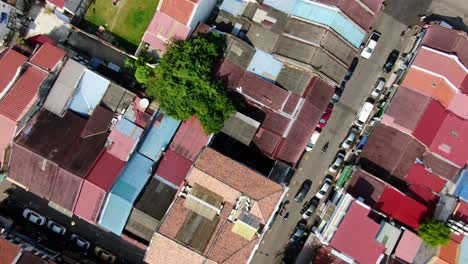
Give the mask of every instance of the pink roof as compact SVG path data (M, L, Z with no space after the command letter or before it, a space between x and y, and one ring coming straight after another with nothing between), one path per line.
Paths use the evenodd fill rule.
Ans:
M23 116L29 109L38 97L38 91L43 81L46 79L47 75L46 73L38 69L33 67L29 67L18 80L8 93L0 103L0 114L11 119L12 120L18 122L22 119Z
M106 195L106 192L101 188L86 180L85 180L82 186L81 191L77 200L76 205L74 210L74 214L92 223L96 222Z
M35 54L31 57L30 62L40 67L45 70L49 71L53 71L57 67L61 60L65 57L66 53L61 49L49 43L45 43L37 50Z
M376 241L375 238L381 226L368 217L370 209L361 205L361 204L354 200L343 219L331 241L330 246L343 253L351 257L361 264L375 264L380 257L385 251L385 247Z
M408 226L416 230L418 229L419 225L427 216L428 208L424 205L418 202L398 191L392 187L387 186L381 196L376 206L376 209L384 213L390 217L395 219Z
M459 116L464 119L468 119L468 107L466 107L468 104L468 95L467 95L463 93L457 93L453 98L449 105L448 106L448 110Z
M165 40L170 41L181 39L181 40L185 40L188 36L190 32L190 28L178 22L173 18L169 16L164 13L157 11L152 20L145 33L143 37L143 41L147 43L154 48L164 51L167 49Z
M46 0L47 2L52 4L60 8L64 8L65 4L65 0Z
M440 192L446 183L446 180L441 178L434 174L428 171L421 165L415 163L409 172L405 179L405 180L411 184L416 184L425 186L429 188L435 192Z
M468 46L468 37L466 33L462 31L453 30L442 26L433 24L429 28L426 33L423 39L423 45L431 47L445 52L450 53L456 54L464 65L468 65L468 49L465 48Z
M13 140L16 130L17 124L16 122L2 115L0 115L0 128L1 126L0 133L0 167L2 167L2 163L4 159L4 156L5 150Z
M137 126L130 121L124 118L120 120L111 132L108 137L109 140L112 140L112 144L106 150L112 155L118 158L123 161L127 161L129 157L135 148L143 132L143 129ZM126 129L119 132L119 122L125 123L130 123L132 126L127 126L121 125Z
M171 150L167 150L157 169L156 174L161 177L178 186L182 184L190 169L193 162L189 160Z
M94 184L99 187L105 191L109 190L125 165L125 162L114 156L105 150L100 157L99 157L87 176L86 175L86 180Z
M6 92L5 90L10 83L11 82L21 66L27 61L27 57L26 57L19 53L11 49L7 49L0 57L0 69L2 69L0 72L0 100L3 96L1 95Z
M188 120L182 122L170 146L170 149L182 156L192 161L195 161L204 146L208 143L209 137L204 131L200 123L196 117L193 117Z
M188 26L190 24L190 20L197 7L198 0L164 0L160 6L160 8L158 11L162 12L173 18L183 24Z
M403 234L395 250L395 256L401 260L402 260L408 263L413 263L413 262L422 243L421 239L415 234L408 230L404 230Z

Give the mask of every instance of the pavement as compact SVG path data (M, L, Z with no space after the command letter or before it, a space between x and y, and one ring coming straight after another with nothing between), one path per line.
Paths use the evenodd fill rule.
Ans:
M309 201L315 194L328 171L328 167L335 157L341 143L351 127L356 114L361 105L368 96L378 78L382 76L388 80L390 74L383 74L381 69L386 60L388 55L393 49L404 50L409 40L409 36L400 37L400 33L410 25L420 24L417 14L425 14L431 1L417 0L412 1L400 0L388 1L387 6L378 17L373 28L382 34L376 49L370 59L366 60L360 57L358 65L352 77L348 82L340 100L335 106L334 110L315 147L311 152L305 153L291 182L285 199L291 202L286 206L289 213L289 219L285 222L279 216L272 226L266 233L251 263L263 263L267 264L281 263L290 237L296 225L301 218L300 212L305 201ZM299 203L294 201L294 196L305 179L312 179L312 187L303 202ZM320 151L326 142L330 142L327 152L323 153ZM312 220L308 220L310 225Z
M54 13L44 8L42 4L35 2L34 1L27 15L35 20L30 22L26 38L41 34L46 35L54 40L58 42L65 40L69 33L71 28L68 24L61 20L57 18Z

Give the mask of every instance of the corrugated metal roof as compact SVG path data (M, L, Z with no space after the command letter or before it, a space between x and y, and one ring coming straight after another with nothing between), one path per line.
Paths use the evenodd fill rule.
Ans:
M102 99L102 105L108 108L112 111L120 114L126 109L130 106L136 96L134 93L112 82L111 82L107 90Z
M424 168L425 167L416 163L415 163L405 178L405 180L411 184L415 184L425 186L429 188L433 191L437 193L439 193L445 185L447 181L435 175L429 171Z
M274 82L280 73L283 67L283 63L275 59L272 55L257 49L254 55L247 68L247 71L254 73L272 82Z
M94 184L105 191L109 190L125 165L125 161L123 161L114 156L107 151L104 151L95 164L89 173L86 177L86 181L90 182Z
M145 112L138 109L139 102L143 99L136 96L133 101L128 107L123 116L127 119L134 123L143 128L145 128L150 124L151 120L151 115Z
M133 152L141 137L143 133L143 129L139 127L133 123L124 118L119 120L114 128L111 132L108 138L112 143L108 148L107 151L111 154L123 161L127 161L130 156Z
M166 0L161 3L159 7L159 11L164 13L175 19L181 23L185 25L189 25L192 15L196 10L198 6L198 0Z
M299 96L302 96L312 78L310 74L304 71L304 72L294 68L285 66L283 67L276 80L277 84L287 90L291 91Z
M375 206L379 199L385 188L388 184L379 179L372 175L360 169L359 169L354 172L346 189L346 193L348 193L356 199L362 198L365 204L372 207Z
M159 49L165 52L167 48L166 40L172 41L177 40L185 40L188 36L190 32L190 28L179 22L174 18L164 13L157 11L154 16L145 33L143 37L143 41L149 44L154 48Z
M426 168L431 170L432 172L433 173L438 175L453 182L455 181L460 170L460 168L456 165L444 159L438 155L433 153L429 151L426 151L423 156L423 163Z
M223 127L221 131L231 137L248 146L252 140L260 124L259 122L239 112L237 112L224 122Z
M65 0L45 0L48 2L60 8L63 8L65 5Z
M68 211L73 212L75 202L78 197L81 187L83 179L59 167L59 171L53 184L52 193L50 199L53 202L68 210Z
M219 8L220 9L237 16L241 16L243 13L249 2L250 1L240 0L223 0L222 3Z
M270 6L286 13L290 14L294 8L297 1L298 0L287 0L289 1L281 0L264 0L263 3L265 5Z
M46 73L38 69L33 67L29 67L18 80L8 93L0 103L0 114L1 114L17 122L21 120L26 112L32 107L34 103L38 98L38 92L40 87L42 83L47 77Z
M188 120L182 122L170 145L170 149L174 151L178 154L194 162L202 149L208 142L209 136L205 134L205 133L200 123L196 117L193 117Z
M143 142L138 150L139 153L146 156L154 161L156 161L169 144L177 129L180 124L180 121L167 116L160 112L156 118L155 118L154 122L145 136Z
M363 6L361 1L353 0L350 0L346 1L341 1L341 2L338 7L348 16L365 30L369 30L375 20L376 16L375 12L374 14L370 12L364 7ZM383 2L383 0L379 1Z
M161 221L175 198L178 190L175 186L169 185L162 181L160 177L154 176L150 181L145 187L138 199L135 203L134 207L151 216L159 221Z
M273 156L283 139L281 136L267 129L265 129L261 127L258 131L253 140L253 143L264 153L271 157Z
M87 69L86 69L81 77L80 81L77 88L78 90L74 96L72 100L70 105L70 109L84 115L90 115L92 112L100 102L109 86L110 81Z
M60 72L55 82L50 91L44 104L44 108L60 116L64 114L77 86L85 67L73 59L69 59L64 66Z
M81 190L76 203L75 208L73 213L79 217L83 219L92 223L95 223L97 220L106 196L106 192L102 188L98 187L92 183L87 180L84 180Z
M132 209L132 203L125 200L116 195L109 193L109 194L103 207L102 210L99 221L99 225L116 234L120 236L121 235Z
M1 126L0 133L0 167L2 167L2 162L4 161L4 157L5 151L11 143L13 139L16 132L17 124L16 122L2 115L0 115L0 128Z
M8 87L17 73L20 68L23 64L23 63L27 61L27 57L11 49L7 49L0 57L0 68L2 69L0 72L0 100L6 93Z
M408 263L413 263L413 262L422 243L421 239L415 234L410 231L406 229L405 229L401 238L395 250L395 256L402 260L407 262Z
M45 70L50 71L54 71L55 69L63 59L66 55L65 51L47 42L44 43L30 59L30 62L40 67Z
M334 87L333 87L318 77L314 77L309 84L306 91L304 95L305 98L316 107L323 112L325 111L334 93Z
M189 171L192 165L192 161L185 158L170 150L168 150L165 154L160 163L156 171L156 175L172 183L177 186L180 186L183 182Z
M152 172L153 161L149 159L138 153L135 153L130 159L112 187L111 192L112 193L124 199L130 203L134 202L142 190L144 186L150 177Z
M86 138L90 137L107 132L114 117L114 113L106 108L99 105L88 120L80 135L82 138Z
M233 63L225 59L215 74L215 78L220 81L229 89L233 89L237 88L237 86L244 73L244 70L243 70L239 67Z
M226 52L224 56L226 61L227 60L244 70L247 68L255 52L255 48L250 45L246 42L232 35L228 34L225 35L226 39Z

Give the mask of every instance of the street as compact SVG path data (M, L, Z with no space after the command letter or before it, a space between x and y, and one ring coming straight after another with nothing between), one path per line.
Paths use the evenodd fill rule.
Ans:
M117 263L142 263L145 252L146 251L127 242L120 237L110 232L105 231L97 226L80 219L75 216L71 219L47 205L47 201L19 187L18 186L5 202L9 203L1 208L2 214L8 215L15 220L14 228L16 232L29 236L34 240L41 240L40 244L59 252L70 248L69 238L72 233L76 233L83 237L91 242L91 246L87 256L93 259L93 254L94 246L99 246L118 257ZM67 228L67 232L64 237L51 233L45 226L41 227L35 225L25 220L22 216L22 211L26 206L53 220ZM75 256L80 254L72 254Z
M394 49L402 51L407 44L407 39L400 36L401 32L411 25L420 24L417 14L424 14L429 6L430 1L419 0L415 1L396 0L387 2L387 6L377 18L373 28L382 34L373 55L369 60L359 57L359 63L352 77L348 82L340 100L335 106L333 112L314 149L304 155L301 161L289 187L290 189L285 199L291 202L286 206L289 213L289 219L284 222L280 216L265 235L251 263L281 263L284 256L285 249L294 228L301 218L300 212L304 203L314 196L322 181L328 172L328 167L335 157L340 145L351 127L356 114L361 105L368 96L378 78L383 77L388 80L389 74L384 74L381 69L385 62L389 53ZM310 179L313 185L302 203L294 202L294 196L305 179ZM330 142L328 149L324 154L320 151L326 142Z

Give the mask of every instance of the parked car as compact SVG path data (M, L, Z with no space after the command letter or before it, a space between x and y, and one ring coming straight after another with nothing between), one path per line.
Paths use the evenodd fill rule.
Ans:
M358 129L352 127L348 133L344 141L342 142L341 147L346 150L348 150L354 143L356 139L358 133Z
M290 239L290 242L293 242L300 241L303 236L304 236L306 229L306 223L302 222L299 222L297 226L295 228L293 232L293 234Z
M321 201L315 197L313 197L309 203L307 210L302 214L302 218L306 220L310 218L317 208L317 207Z
M71 236L71 240L72 240L74 246L84 251L87 251L90 247L90 242L87 240L83 238L76 234L72 234Z
M312 135L307 145L305 150L308 152L312 150L315 145L317 141L320 136L320 132L316 130Z
M32 210L28 208L25 208L23 212L23 217L29 221L36 224L40 226L43 226L46 222L46 218L37 212Z
M318 199L322 199L326 194L330 188L333 182L333 177L329 176L327 176L322 184L320 188L315 195Z
M335 91L330 101L332 104L336 104L340 99L343 91L344 90L338 87L336 87Z
M349 68L348 69L348 70L345 75L344 80L346 81L350 80L350 79L352 76L357 66L359 60L358 57L355 57L352 61Z
M360 128L366 123L370 116L373 110L374 106L374 104L368 101L366 101L361 107L358 113L354 122L355 125Z
M370 36L365 45L361 53L361 57L366 58L364 59L369 59L373 53L376 47L377 43L381 36L381 33L374 31Z
M94 254L102 261L105 263L113 264L116 260L116 257L112 254L98 246L96 246L94 250Z
M316 127L321 129L325 127L330 117L333 110L333 105L331 104L329 104L326 109L319 122Z
M298 202L302 202L305 197L309 191L312 183L311 181L307 179L302 184L295 196L295 201Z
M345 158L344 154L340 153L338 153L334 161L330 166L329 168L329 172L333 174L337 173L337 172L341 167L343 165L344 159Z
M389 73L393 68L399 56L399 51L395 50L392 50L387 59L385 64L384 65L382 69L385 73Z
M51 230L53 232L60 235L65 235L66 232L66 228L63 226L59 224L52 220L48 220L47 223L47 228Z
M371 93L371 97L377 99L382 93L383 92L386 80L383 78L379 78L376 83Z

